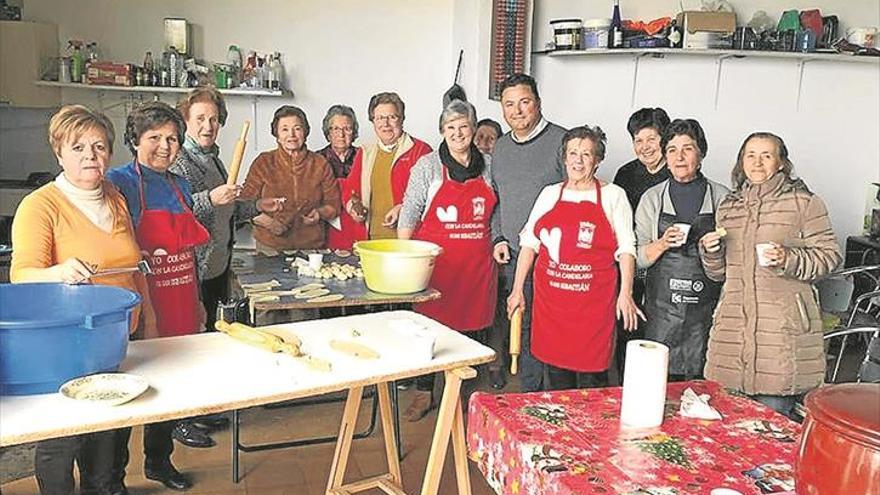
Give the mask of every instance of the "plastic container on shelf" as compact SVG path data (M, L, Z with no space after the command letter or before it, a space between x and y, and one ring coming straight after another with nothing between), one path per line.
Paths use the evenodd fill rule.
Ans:
M582 19L563 19L551 20L550 24L553 34L556 50L577 50L581 48L582 26L583 28Z
M35 283L31 284L0 284L0 395L24 395L56 392L60 385L73 378L99 372L115 371L126 355L132 310L142 300L136 293L121 288L103 285L77 285Z
M610 26L611 26L611 19L602 18L596 19L589 19L583 22L583 41L582 43L583 49L606 49L608 46Z

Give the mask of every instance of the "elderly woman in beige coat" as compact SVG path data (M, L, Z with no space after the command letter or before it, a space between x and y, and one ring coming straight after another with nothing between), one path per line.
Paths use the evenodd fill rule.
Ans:
M811 287L812 280L836 269L842 258L824 202L809 190L803 181L792 176L792 166L784 141L774 134L761 132L748 135L741 148L732 174L734 190L720 205L716 214L717 230L704 235L700 240L701 260L710 279L724 282L721 298L715 313L708 348L705 377L746 394L784 414L789 414L798 396L822 384L826 372L820 312Z

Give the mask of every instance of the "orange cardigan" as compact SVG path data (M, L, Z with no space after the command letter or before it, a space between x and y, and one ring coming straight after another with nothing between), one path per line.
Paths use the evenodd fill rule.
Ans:
M105 232L92 223L53 183L47 184L25 197L16 211L12 227L13 252L10 273L11 282L28 282L21 270L29 268L48 268L73 257L97 266L97 270L133 266L142 259L124 198L113 185L104 182L104 194L113 214L113 227L111 232ZM129 289L139 294L143 302L134 311L131 332L136 330L140 313L144 316L145 334L155 325L155 317L151 304L146 280L142 274L135 272L107 276L96 279L96 283Z

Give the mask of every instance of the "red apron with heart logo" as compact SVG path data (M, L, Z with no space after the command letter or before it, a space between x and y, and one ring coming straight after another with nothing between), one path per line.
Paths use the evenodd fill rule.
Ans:
M329 225L327 227L327 247L330 249L339 249L351 251L354 242L367 239L366 228L364 224L356 222L344 208L339 214L339 221L341 225L340 231ZM346 178L336 178L341 191L345 186Z
M538 360L560 368L581 372L598 372L608 369L613 349L618 272L616 267L615 252L618 246L613 230L601 206L601 189L598 180L593 179L596 190L596 203L585 201L577 203L561 200L564 183L554 207L537 221L533 232L541 242L533 274L534 300L532 323L531 352Z
M495 193L482 177L473 178L461 183L450 180L444 166L442 184L431 202L414 238L436 243L444 249L443 253L437 258L430 285L441 292L441 299L413 306L416 311L434 319L453 329L464 332L480 330L492 324L497 296L497 269L492 256L492 246L489 222L497 200Z
M146 258L154 274L147 277L151 300L156 316L159 335L163 337L193 334L199 331L199 300L194 247L207 243L211 239L208 231L199 223L186 203L182 193L170 176L166 176L184 211L179 213L156 209L147 209L144 190L144 182L140 166L137 162L135 167L139 180L141 218L135 233L140 248L150 254Z

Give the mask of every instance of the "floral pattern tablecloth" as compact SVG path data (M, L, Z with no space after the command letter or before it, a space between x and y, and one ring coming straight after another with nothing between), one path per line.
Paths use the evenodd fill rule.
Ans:
M800 425L758 403L724 390L719 384L707 380L668 384L666 412L663 424L655 430L625 431L618 426L622 388L587 389L502 395L475 393L469 401L467 437L469 454L496 493L519 495L577 495L600 494L654 495L707 494L714 488L726 487L744 494L781 493L794 491L794 464L797 453ZM711 395L709 403L722 414L723 420L711 421L681 417L678 413L680 396L688 386L698 393Z

